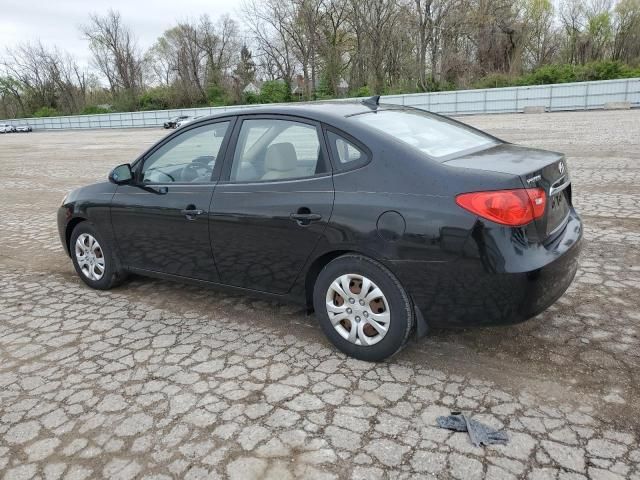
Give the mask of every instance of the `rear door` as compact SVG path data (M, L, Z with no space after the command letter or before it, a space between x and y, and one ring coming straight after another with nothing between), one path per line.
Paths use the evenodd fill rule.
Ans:
M325 230L333 208L334 191L330 165L320 124L295 117L277 116L247 116L238 121L232 142L236 147L228 153L221 182L216 186L211 206L211 240L221 282L230 285L279 294L287 293Z
M219 281L209 240L209 208L215 185L214 180L221 167L221 162L232 128L231 121L226 120L188 128L172 137L144 158L136 172L136 183L129 185L119 185L112 201L111 216L121 258L128 267L210 281Z

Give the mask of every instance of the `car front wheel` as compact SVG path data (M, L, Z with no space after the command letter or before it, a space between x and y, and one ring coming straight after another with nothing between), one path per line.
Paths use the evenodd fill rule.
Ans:
M409 297L396 277L385 267L377 261L361 255L349 254L335 259L325 266L318 276L314 288L314 308L322 329L332 343L345 354L366 361L381 361L398 352L405 345L414 324L414 315Z
M112 248L91 223L84 221L77 225L72 233L70 241L70 251L74 267L80 278L89 286L94 289L107 290L119 284L125 277L125 273L117 269Z

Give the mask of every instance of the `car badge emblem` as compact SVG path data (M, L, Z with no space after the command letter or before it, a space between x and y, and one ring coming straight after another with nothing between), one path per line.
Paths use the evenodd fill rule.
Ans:
M560 174L563 174L565 170L565 166L563 162L559 162L558 167Z
M533 184L541 180L542 179L541 175L536 175L532 177L528 179L527 178L527 183L532 184Z

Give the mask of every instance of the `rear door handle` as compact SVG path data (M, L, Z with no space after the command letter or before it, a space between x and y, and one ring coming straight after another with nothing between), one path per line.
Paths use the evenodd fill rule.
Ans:
M204 213L204 210L192 208L189 208L181 210L181 214L185 216L188 220L193 220L198 216Z
M322 218L321 214L307 213L291 213L290 218L296 221L300 225L308 225L312 222L321 220Z

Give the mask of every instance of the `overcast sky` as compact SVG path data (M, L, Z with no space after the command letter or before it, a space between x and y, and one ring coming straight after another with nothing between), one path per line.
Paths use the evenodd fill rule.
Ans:
M86 43L79 30L79 26L86 23L90 13L104 14L111 8L120 12L125 23L132 28L142 49L146 49L167 29L180 20L188 18L196 18L205 13L209 14L213 21L226 13L236 16L238 0L4 0L0 0L0 57L6 48L20 42L41 40L47 46L55 45L77 56L82 63L88 63L91 57Z

